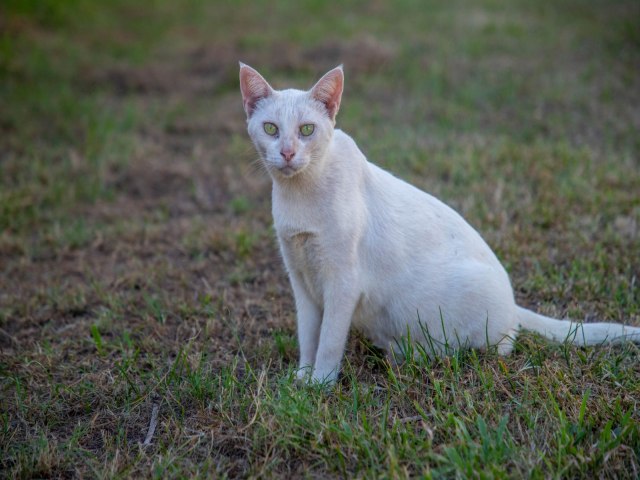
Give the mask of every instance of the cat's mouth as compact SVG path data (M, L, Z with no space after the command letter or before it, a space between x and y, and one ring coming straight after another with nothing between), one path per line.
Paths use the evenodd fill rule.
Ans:
M279 173L286 177L290 177L294 175L299 172L299 168L291 165L285 165L277 169L281 172Z
M288 178L292 177L300 173L306 167L306 162L302 161L298 158L288 162L278 161L270 162L269 166L273 173L274 173L281 177Z

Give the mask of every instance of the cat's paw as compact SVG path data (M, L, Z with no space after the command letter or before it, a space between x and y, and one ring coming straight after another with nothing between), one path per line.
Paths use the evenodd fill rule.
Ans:
M311 378L311 383L327 388L334 386L337 381L338 377L338 370L336 369L326 372L320 371L314 368Z
M330 388L334 386L338 377L338 372L335 370L325 374L317 370L315 370L310 366L306 366L304 367L299 367L295 373L295 383L298 385L310 385L319 386L327 388Z
M304 366L298 368L295 373L295 383L299 385L309 383L312 376L312 366Z

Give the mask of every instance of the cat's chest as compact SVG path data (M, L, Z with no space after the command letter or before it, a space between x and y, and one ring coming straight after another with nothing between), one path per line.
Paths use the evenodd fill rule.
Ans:
M323 253L319 239L317 235L311 232L288 232L288 235L279 235L290 273L296 276L313 299L318 304L323 304Z

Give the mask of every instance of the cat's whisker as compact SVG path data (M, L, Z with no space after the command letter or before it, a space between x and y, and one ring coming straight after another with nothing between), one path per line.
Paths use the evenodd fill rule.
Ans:
M267 169L263 162L259 157L248 164L243 170L243 176L252 176L257 174L268 173Z

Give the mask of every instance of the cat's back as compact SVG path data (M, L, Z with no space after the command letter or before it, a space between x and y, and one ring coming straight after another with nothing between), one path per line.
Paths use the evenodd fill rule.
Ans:
M497 262L495 256L481 236L461 215L444 202L397 177L367 160L366 188L367 204L369 208L370 230L377 242L393 245L396 252L403 252L409 257L415 258L417 252L424 251L424 246L429 245L431 259L438 262L445 259L461 255L492 264Z
M336 129L334 135L332 149L337 164L335 170L353 184L352 193L360 193L374 223L384 223L387 229L400 228L405 231L417 228L421 233L426 227L433 234L434 227L438 229L447 226L455 228L463 228L466 223L456 212L443 202L403 180L368 160L353 138L342 130Z
M356 211L361 210L355 205L363 204L366 229L365 244L374 251L392 251L400 257L415 257L417 251L422 251L425 245L429 245L432 253L439 252L438 261L464 252L470 257L493 264L497 261L494 254L476 230L455 210L442 201L395 176L367 159L351 136L341 130L335 129L332 149L337 163L334 174L345 182L346 190L352 193L348 206L349 217L353 222Z

